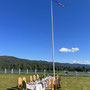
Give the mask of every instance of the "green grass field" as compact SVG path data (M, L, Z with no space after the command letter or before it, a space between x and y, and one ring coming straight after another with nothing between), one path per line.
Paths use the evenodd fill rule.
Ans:
M90 77L62 77L61 84L61 89L59 90L90 90Z
M76 77L72 76L74 77L66 76L61 76L61 89L59 90L90 90L90 77ZM23 77L24 75L27 79L27 82L29 82L29 75L25 74L19 74L21 75L17 74L0 74L0 90L16 90L17 84L17 80L19 76Z

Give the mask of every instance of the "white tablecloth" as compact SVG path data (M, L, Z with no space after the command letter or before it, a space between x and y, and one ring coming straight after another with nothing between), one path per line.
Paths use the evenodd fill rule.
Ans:
M41 84L31 85L27 84L27 88L31 90L46 90L44 89L43 89Z
M42 81L35 81L36 85L35 83L34 85L29 83L28 85L27 83L27 88L31 90L45 90L45 88L46 88L48 83L48 79L50 79L51 82L52 77L50 75L49 77L43 78ZM32 81L31 83L33 83Z

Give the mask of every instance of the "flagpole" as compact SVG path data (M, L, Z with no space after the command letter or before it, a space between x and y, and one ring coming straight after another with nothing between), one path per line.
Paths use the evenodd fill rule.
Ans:
M53 75L55 78L55 69L54 56L54 39L53 26L53 9L52 0L51 1L51 19L52 31L52 53L53 65Z

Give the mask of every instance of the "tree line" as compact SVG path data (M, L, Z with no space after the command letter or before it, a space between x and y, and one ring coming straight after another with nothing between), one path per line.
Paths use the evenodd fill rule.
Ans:
M49 64L8 64L4 65L0 65L0 69L6 69L4 68L9 69L14 69L18 70L19 69L24 70L28 69L29 70L36 70L34 69L41 70L46 70L50 71L53 70L53 65ZM55 69L57 71L65 71L63 70L68 71L85 71L83 72L88 71L90 71L90 69L89 68L85 68L83 65L83 67L77 66L79 67L67 66L57 66L56 64Z
M6 69L4 68L9 69L14 69L18 70L16 69L27 70L25 69L32 70L36 70L34 69L41 70L49 70L47 71L51 70L49 71L53 70L53 66L52 62L43 61L39 60L41 61L34 60L30 60L18 58L10 56L0 56L0 69ZM59 63L55 63L55 70L58 71L65 71L63 70L70 71L90 71L90 66L85 67L87 66L84 65L70 64L65 63L67 64Z

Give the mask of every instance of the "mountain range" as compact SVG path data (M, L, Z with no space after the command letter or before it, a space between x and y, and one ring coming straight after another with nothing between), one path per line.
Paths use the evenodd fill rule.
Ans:
M35 64L39 63L48 64L52 64L52 62L50 62L42 60L31 60L19 58L12 56L0 56L0 65L3 64L3 65L6 64L4 65L9 64L17 64L15 63L20 64L18 63L24 64L22 63L26 64L37 63ZM59 65L64 66L71 66L76 67L81 66L81 67L85 66L86 68L90 68L90 65L86 64L78 64L74 63L74 64L67 63L63 63L55 62L56 67L57 66L61 66Z

